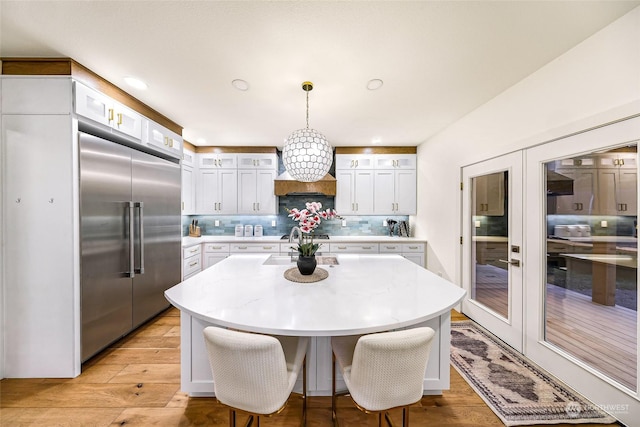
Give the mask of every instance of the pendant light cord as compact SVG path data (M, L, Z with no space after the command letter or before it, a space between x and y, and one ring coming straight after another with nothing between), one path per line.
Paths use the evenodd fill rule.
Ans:
M309 129L309 92L310 91L306 90L306 128Z

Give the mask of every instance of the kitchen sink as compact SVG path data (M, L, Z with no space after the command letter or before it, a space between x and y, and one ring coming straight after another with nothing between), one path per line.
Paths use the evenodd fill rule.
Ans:
M285 265L294 264L297 260L297 256L279 255L273 255L269 256L262 265ZM320 265L338 265L339 263L337 257L333 255L316 256L317 264Z

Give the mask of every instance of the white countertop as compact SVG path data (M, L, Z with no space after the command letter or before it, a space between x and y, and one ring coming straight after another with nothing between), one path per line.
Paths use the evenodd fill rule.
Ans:
M588 237L568 237L562 238L573 242L596 243L637 243L638 240L637 237L629 236L590 236Z
M203 243L249 243L253 242L258 243L288 243L288 240L282 240L280 235L276 236L250 237L220 236L204 235L201 237L182 237L182 246L186 247ZM396 236L392 237L380 235L381 236L332 236L328 239L315 239L314 241L320 243L363 243L372 242L393 243L391 242L400 243L425 242L425 240L411 237L400 237Z
M431 319L448 311L462 299L465 293L463 289L398 255L361 255L339 254L337 266L317 266L329 271L329 278L318 282L305 284L292 282L283 277L284 271L296 265L262 265L269 256L265 254L247 255L233 255L166 291L165 296L174 306L192 316L216 325L261 333L302 336L334 336L369 333L409 326Z

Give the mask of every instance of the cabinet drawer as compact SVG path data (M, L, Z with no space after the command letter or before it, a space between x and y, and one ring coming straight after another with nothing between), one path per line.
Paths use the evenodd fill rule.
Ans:
M227 243L206 243L204 246L204 252L207 253L229 253L230 245Z
M402 244L402 253L417 253L422 252L422 254L425 250L424 243L406 243Z
M270 243L268 244L232 244L230 247L230 253L280 253L280 243Z
M193 256L185 259L183 263L183 277L187 277L191 274L201 271L201 259L199 255Z
M183 248L183 259L186 260L186 259L196 255L200 255L201 253L201 246L202 245L199 244L195 245Z
M382 253L401 253L402 251L402 245L400 244L386 243L380 243L379 246L379 252Z
M330 246L330 252L333 253L379 253L379 243L355 244L349 244L331 243Z

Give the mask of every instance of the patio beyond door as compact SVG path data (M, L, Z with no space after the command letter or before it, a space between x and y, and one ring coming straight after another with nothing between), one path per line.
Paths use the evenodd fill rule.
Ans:
M522 351L523 336L522 331L523 314L522 305L523 276L522 261L522 153L513 153L463 168L463 240L463 286L468 293L462 305L463 313L488 329L517 350Z

